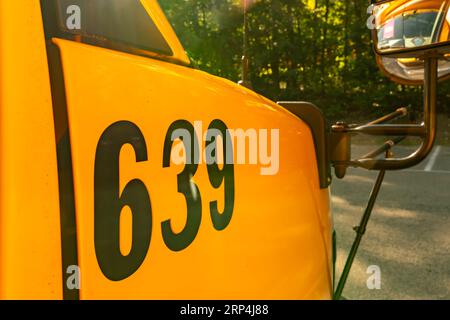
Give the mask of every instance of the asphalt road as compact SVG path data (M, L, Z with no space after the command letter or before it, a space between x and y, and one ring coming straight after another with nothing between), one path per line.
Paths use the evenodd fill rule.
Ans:
M437 146L429 157L418 166L403 171L387 172L386 177L366 233L362 242L343 294L348 299L450 299L450 146ZM338 244L338 258L336 276L339 277L355 235L352 227L358 225L376 177L377 172L369 172L363 169L351 169L343 180L334 179L332 186L332 201ZM381 289L368 289L367 281L370 276L367 269L372 265L379 266L381 273ZM369 146L355 146L353 154L363 154L374 148ZM397 147L396 155L404 155L412 151L412 147Z

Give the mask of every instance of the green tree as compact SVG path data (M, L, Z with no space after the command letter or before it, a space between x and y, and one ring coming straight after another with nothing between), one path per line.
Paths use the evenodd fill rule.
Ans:
M250 59L250 77L254 90L273 100L304 100L313 102L323 110L330 119L336 120L343 116L347 121L350 116L357 120L383 114L401 106L410 106L419 111L421 106L421 88L395 84L380 72L376 64L371 44L370 33L366 26L368 2L364 0L343 1L339 0L247 0L249 4L248 19L248 55ZM237 82L241 76L241 60L243 49L243 0L159 0L161 5L182 42L195 66L208 72ZM449 84L441 85L439 100L440 111L449 111Z

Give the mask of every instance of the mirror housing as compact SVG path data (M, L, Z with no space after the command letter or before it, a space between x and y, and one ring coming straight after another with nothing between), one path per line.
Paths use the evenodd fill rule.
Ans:
M385 0L379 1L371 0L373 22L372 35L374 46L374 50L377 56L377 63L383 72L392 80L401 84L414 85L422 85L425 78L424 71L424 60L428 57L438 58L438 80L445 80L450 78L450 0Z

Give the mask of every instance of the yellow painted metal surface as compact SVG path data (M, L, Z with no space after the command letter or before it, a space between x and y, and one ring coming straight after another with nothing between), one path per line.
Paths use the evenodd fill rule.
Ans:
M54 133L51 97L41 12L38 1L16 1L0 0L0 7L0 299L34 298L41 299L57 299L62 297L60 230L55 139Z
M331 288L329 268L330 229L327 207L320 204L328 203L328 193L319 191L317 169L312 138L306 125L280 107L237 85L192 69L63 40L55 40L61 51L66 85L72 146L76 196L79 260L82 278L81 298L220 299L281 298L330 298ZM177 174L183 170L183 166L162 167L164 139L171 122L182 118L192 123L202 121L204 131L212 120L220 119L230 128L280 129L280 171L275 176L261 176L259 166L235 164L235 207L230 225L220 233L213 229L209 216L209 202L215 200L223 202L223 190L214 190L208 181L206 165L200 165L194 179L201 193L203 211L200 229L193 243L182 252L172 252L163 244L160 224L171 218L177 231L181 230L186 220L186 204L183 195L177 193ZM148 161L137 163L132 147L124 146L120 158L120 191L131 180L137 178L143 181L149 192L153 211L153 233L147 256L137 271L122 281L109 281L99 267L94 246L94 165L97 145L102 134L112 123L125 120L134 123L142 132L147 142ZM121 234L131 239L129 228Z
M330 299L332 294L331 273L331 224L328 189L320 190L313 142L309 128L299 119L274 103L236 84L187 67L61 39L53 39L53 43L60 49L65 81L72 153L78 244L77 252L81 275L80 298L88 299ZM0 144L0 298L62 298L61 253L57 171L52 109L43 31L37 1L0 1ZM209 180L206 163L200 164L190 183L196 185L201 196L201 224L195 239L183 250L171 251L163 240L161 222L171 219L174 232L180 232L187 220L187 207L185 197L178 192L177 176L185 165L163 166L164 139L171 124L181 119L196 125L200 138L213 120L220 119L231 129L279 129L279 172L274 175L261 175L261 166L252 164L234 164L235 198L233 214L229 225L222 231L214 229L210 214L210 203L217 201L219 209L224 207L224 187L214 188ZM109 279L100 267L95 244L95 195L103 191L95 188L95 161L100 139L107 128L120 121L132 123L142 132L147 150L147 159L137 162L135 151L129 143L120 150L119 173L119 195L133 178L141 180L151 200L152 222L151 241L144 259L135 272L118 281ZM120 250L125 257L132 246L133 211L125 205L120 218ZM165 37L175 37L159 11L155 11ZM156 9L151 1L146 1L148 10Z
M449 6L448 10L444 18L443 23L441 34L440 33L439 40L441 42L450 41L450 2L448 2L448 6Z
M439 12L440 9L444 9L446 10L448 3L444 3L447 1L439 0L427 0L412 2L409 0L396 0L395 2L389 3L384 7L379 16L380 26L390 19L394 18L401 14L404 14L405 10L408 12L414 12L418 13L423 12L429 12L432 10Z

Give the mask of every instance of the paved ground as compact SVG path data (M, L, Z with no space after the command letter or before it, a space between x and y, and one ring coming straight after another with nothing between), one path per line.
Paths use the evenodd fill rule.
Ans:
M404 171L388 172L376 206L350 275L344 294L347 299L450 299L450 146L438 146L425 162L416 167ZM351 169L344 180L335 179L332 186L332 199L336 228L338 235L338 261L336 274L338 278L355 235L352 226L358 225L372 187L376 177L376 173L358 169ZM381 290L368 290L366 282L369 276L366 272L369 265L378 265L381 270ZM354 154L363 154L374 147L358 146L354 148ZM411 151L413 147L398 147L397 155L403 155Z

